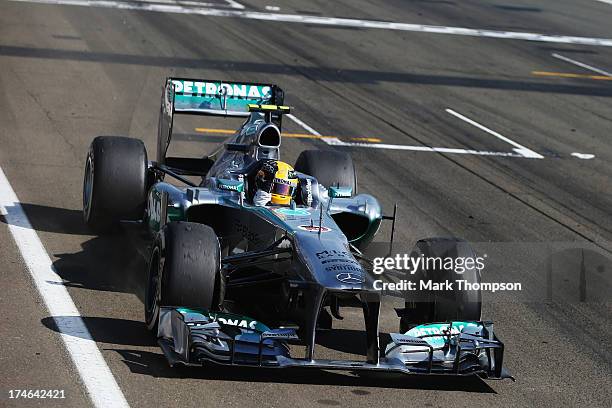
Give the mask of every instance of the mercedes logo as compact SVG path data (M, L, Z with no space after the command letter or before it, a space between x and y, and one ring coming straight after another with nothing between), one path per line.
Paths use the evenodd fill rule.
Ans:
M354 273L340 273L336 275L336 277L340 282L347 284L357 284L364 283L365 281L364 277L362 275Z

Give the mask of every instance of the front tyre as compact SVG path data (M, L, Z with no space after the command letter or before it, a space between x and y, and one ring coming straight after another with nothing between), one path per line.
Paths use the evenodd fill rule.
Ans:
M146 189L147 155L145 147L141 140L124 137L108 136L98 136L92 141L86 160L83 187L83 213L86 224L93 230L97 232L107 232L117 225L120 220L140 220L143 216L146 197Z
M424 290L408 296L412 297L406 299L404 313L400 321L400 330L403 334L416 324L436 322L465 321L477 321L481 319L482 299L481 290L460 290L455 280L466 280L470 287L481 283L481 273L475 262L469 267L465 267L465 260L469 258L476 260L477 254L468 242L457 238L430 238L417 241L411 257L417 258L421 257L425 259L440 259L444 261L450 258L453 265L464 265L454 269L447 269L438 265L428 268L421 268L414 274L412 279L419 285L419 281L430 281L434 283L455 282L452 290ZM457 274L456 270L462 272Z
M218 310L223 301L223 281L220 273L221 263L221 255L219 241L213 229L203 224L184 222L171 222L159 233L152 251L149 266L148 281L145 290L145 322L149 330L156 332L159 315L160 306L174 306L203 308L209 310Z

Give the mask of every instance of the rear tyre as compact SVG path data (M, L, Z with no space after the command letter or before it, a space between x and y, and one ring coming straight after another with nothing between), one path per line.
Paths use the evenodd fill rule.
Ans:
M482 299L480 290L460 290L455 280L464 280L471 284L481 283L481 274L475 262L468 269L460 259L476 259L477 255L468 242L455 238L431 238L418 241L410 257L435 258L445 260L449 258L453 258L453 265L464 265L464 273L458 273L454 270L436 267L428 269L422 268L415 273L411 279L419 286L419 281L426 281L430 280L434 283L443 283L447 281L453 283L453 290L438 291L434 290L417 292L417 294L409 293L413 298L406 300L404 314L400 320L400 330L403 334L416 324L431 322L466 321L477 321L481 319L481 311Z
M156 333L160 306L200 307L209 310L218 310L223 300L223 286L220 271L221 254L219 241L213 229L203 224L184 222L173 222L166 225L163 230L159 233L152 251L149 266L148 282L145 291L145 319L147 328Z
M357 194L357 182L356 173L352 159L348 153L328 150L306 150L300 153L295 165L295 170L308 175L315 177L320 184L327 188L334 186L351 187L353 195Z
M120 220L142 220L146 198L146 189L147 155L145 147L141 140L124 137L106 136L98 136L92 142L86 159L83 189L83 213L86 224L96 232L106 232L113 229Z

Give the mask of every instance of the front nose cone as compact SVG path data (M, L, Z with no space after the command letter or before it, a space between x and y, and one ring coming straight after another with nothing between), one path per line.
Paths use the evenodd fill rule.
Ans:
M348 244L345 239L341 240L337 234L325 233L308 232L305 234L301 234L296 241L298 252L303 258L305 264L311 273L313 278L322 286L330 290L358 290L362 289L367 279L367 274L361 265L354 257L348 249Z

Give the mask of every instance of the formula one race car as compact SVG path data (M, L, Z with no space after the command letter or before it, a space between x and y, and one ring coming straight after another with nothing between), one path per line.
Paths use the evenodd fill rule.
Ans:
M369 245L385 218L377 200L369 194L357 194L356 174L351 158L346 152L307 150L299 155L294 168L280 161L281 121L291 108L283 105L284 93L277 85L168 78L163 89L159 122L156 161L148 161L143 141L122 137L98 137L93 140L86 161L83 195L85 223L98 232L108 231L121 222L134 221L147 231L151 244L145 300L145 319L171 365L201 365L205 363L268 367L310 367L323 369L391 371L412 374L478 375L503 379L503 345L494 334L491 322L480 321L480 292L454 290L450 302L432 296L422 303L406 297L404 309L397 310L402 333L391 333L389 343L381 348L379 332L381 293L373 288L372 262L361 251ZM234 136L210 156L202 158L167 157L175 114L205 115L246 118ZM315 358L315 333L322 328L330 328L341 307L362 308L367 342L364 361L326 360ZM421 254L440 255L461 256L472 255L462 240L420 240L417 246ZM289 353L294 342L307 346L304 358ZM464 272L463 279L480 282L479 270ZM423 271L431 279L442 281L448 277L435 271ZM270 202L257 203L260 191L270 194ZM177 181L173 184L164 181L168 176Z

